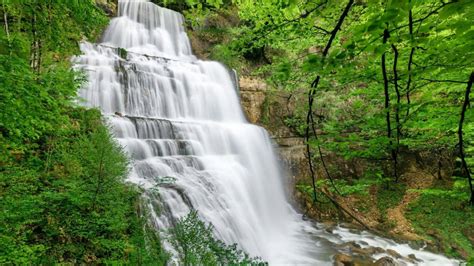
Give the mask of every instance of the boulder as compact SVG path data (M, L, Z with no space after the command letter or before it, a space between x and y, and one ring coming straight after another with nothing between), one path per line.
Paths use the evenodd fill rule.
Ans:
M334 256L334 261L333 265L336 266L354 266L354 262L353 257L352 257L349 255L341 253L339 253Z
M387 256L379 259L374 263L374 266L396 266L398 265L393 258Z
M396 251L391 249L388 249L386 250L387 254L388 254L393 257L399 259L403 257Z

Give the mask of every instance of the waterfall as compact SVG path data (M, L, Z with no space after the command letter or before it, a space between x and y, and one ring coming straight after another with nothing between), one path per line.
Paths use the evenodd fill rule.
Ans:
M363 237L343 229L337 229L331 234L316 225L305 222L289 203L284 193L284 176L277 162L268 133L262 128L248 123L243 114L231 72L218 62L198 60L192 53L191 47L183 26L184 21L181 14L155 5L145 0L119 1L119 15L111 21L100 44L82 43L80 47L83 54L74 59L75 67L87 73L88 81L78 93L86 107L99 107L110 123L115 137L133 160L129 180L141 186L147 191L156 191L158 199L150 198L149 212L157 230L165 230L175 224L177 220L195 209L203 220L213 225L216 237L229 244L234 243L253 256L260 256L271 264L331 264L331 258L336 252L333 244L342 243L345 238L359 238L374 245L390 245L369 234ZM146 193L150 197L155 193Z

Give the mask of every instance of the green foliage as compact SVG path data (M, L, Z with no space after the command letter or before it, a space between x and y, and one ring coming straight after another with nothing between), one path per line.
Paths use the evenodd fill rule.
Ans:
M405 193L406 189L406 185L402 184L393 183L387 186L381 186L378 188L377 197L377 205L382 214L382 216L385 216L387 210L394 207L398 205L402 199Z
M93 1L15 1L3 0L0 7L3 20L0 35L0 207L0 264L112 264L131 264L154 263L165 264L167 257L158 239L150 240L152 235L144 231L148 226L138 212L140 190L124 181L128 171L127 159L118 144L112 139L102 121L99 110L89 110L73 107L77 92L83 78L71 70L70 57L78 51L78 42L85 38L94 39L107 21L107 17L95 5Z
M196 211L192 211L187 216L183 218L170 230L171 236L171 242L180 255L180 262L185 265L267 265L263 261L258 258L251 258L244 252L238 249L236 244L230 246L215 238L213 234L213 230L212 226L207 224L200 220Z
M420 197L417 201L410 204L406 212L407 216L418 232L433 240L437 244L439 244L442 250L449 255L457 257L461 255L471 262L474 260L474 250L472 240L474 236L474 212L465 209L470 208L460 203L457 199L445 194L422 193Z
M65 109L75 97L79 84L75 79L76 75L70 68L69 56L78 51L77 43L85 37L95 38L107 21L103 12L94 5L92 1L70 1L66 4L55 1L40 1L26 2L5 0L0 7L0 11L5 19L0 34L0 112L0 160L7 160L9 151L13 151L18 154L34 147L36 142L44 135L63 130L67 127L68 119Z
M235 0L241 21L237 30L232 30L236 38L228 45L243 58L251 50L263 47L269 63L261 67L260 73L277 88L289 91L294 94L307 93L316 75L321 77L313 105L314 126L322 132L317 142L311 134L309 143L315 150L318 144L322 149L336 154L347 160L358 158L388 162L392 151L454 150L457 143L457 131L459 116L468 78L474 67L474 60L471 15L474 11L474 4L468 0L452 1L356 1L333 39L327 57L322 54L337 21L348 1L319 1L309 3L303 0L288 1L266 0L251 1ZM468 165L474 165L474 127L474 112L468 109L464 123L464 132ZM305 133L308 102L299 102L298 105L305 108L304 112L296 112L284 122L298 133ZM381 63L382 54L386 56L389 108L385 109L385 102ZM388 137L386 115L388 111L391 124L390 137ZM393 166L387 166L384 175L393 175ZM389 32L389 38L383 43L383 33L386 28ZM398 51L397 66L394 70L395 57L394 46ZM397 75L397 87L394 79ZM452 193L460 193L459 189Z
M211 59L224 63L227 66L234 69L239 67L239 58L237 54L226 45L217 45L212 48L210 56Z
M0 263L10 262L20 264L28 262L33 264L62 262L79 263L101 263L122 262L134 264L150 255L143 243L144 235L144 223L137 212L137 206L140 193L134 186L123 183L127 172L127 160L123 153L101 122L100 113L96 110L73 109L70 116L78 127L69 129L65 135L51 137L45 145L44 154L29 157L22 162L3 166L0 173L2 215L0 221L4 225L0 229L1 241ZM166 259L162 252L155 257ZM152 247L161 250L159 242Z
M381 226L383 230L391 229L396 223L396 221L387 220L387 210L395 207L399 205L405 194L406 190L406 185L399 183L391 183L394 181L385 181L390 182L380 186L378 188L376 196L377 200L376 204L381 216L383 222Z
M368 191L371 186L376 183L377 183L377 180L371 179L361 179L357 180L352 180L352 182L351 182L344 180L335 180L334 183L334 187L335 185L343 197L344 196L355 194L360 195L368 195ZM336 192L332 185L326 180L328 179L322 179L326 182L325 187L329 188L331 192L336 193Z
M432 196L444 198L452 200L460 201L461 202L469 200L469 190L467 182L465 181L466 177L460 177L452 176L453 181L451 187L436 187L425 189L414 189L411 191L415 191L427 196Z
M198 28L202 26L205 22L208 17L216 10L223 6L228 6L231 1L227 0L203 0L205 1L195 0L153 0L151 1L161 6L169 8L183 13L186 18L188 23L194 28Z

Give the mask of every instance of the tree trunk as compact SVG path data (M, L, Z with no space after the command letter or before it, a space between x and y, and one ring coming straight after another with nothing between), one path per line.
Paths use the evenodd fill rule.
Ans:
M395 111L396 133L396 146L394 150L395 150L393 158L394 167L395 181L398 182L398 159L400 139L401 133L400 112L401 96L398 83L398 75L397 66L399 53L395 45L393 44L392 43L392 48L394 52L393 72L394 74L394 86L397 98L397 101Z
M381 59L381 65L383 78L384 94L384 106L386 114L387 135L389 142L389 147L391 154L392 159L394 163L394 174L396 179L398 179L397 166L397 158L395 149L393 147L392 132L390 114L390 102L389 87L389 83L387 75L386 62L386 52L383 52ZM390 36L388 29L386 27L383 34L383 44L386 44L388 39Z
M410 112L410 106L411 102L410 97L410 89L412 78L411 67L412 67L414 52L415 52L415 48L412 43L412 47L410 53L408 64L408 78L406 88L405 90L406 92L407 107L405 120L409 118L408 117ZM409 26L410 38L413 43L414 40L413 33L413 22L412 9L410 9L409 12Z
M3 3L3 13L4 13L3 15L5 31L6 33L8 42L10 42L9 26L8 23L8 16L5 4L5 0L3 0L2 5Z
M467 109L470 103L470 94L472 86L474 82L474 70L471 74L466 88L464 102L461 111L459 124L458 131L458 138L459 152L462 163L462 167L466 173L469 185L470 191L470 198L469 202L471 206L474 206L474 195L473 180L468 166L465 157L464 149L463 132L463 125Z

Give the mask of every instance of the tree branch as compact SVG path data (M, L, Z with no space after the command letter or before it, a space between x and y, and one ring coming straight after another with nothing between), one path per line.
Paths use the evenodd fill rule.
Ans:
M306 124L305 137L307 154L308 158L308 162L310 170L313 187L314 200L316 200L316 185L315 187L316 179L315 174L313 169L311 149L309 142L310 136L310 126L317 141L317 136L316 131L314 127L313 110L314 96L320 80L322 76L318 75L311 84L311 88L308 94L308 110L306 120ZM340 29L342 24L347 16L355 0L349 0L338 20L334 28L331 32L331 35L323 51L322 56L324 58L326 57L331 46L337 34ZM330 174L326 167L321 151L319 155L327 174ZM318 149L320 152L319 142L317 142ZM328 175L328 178L332 179L330 175Z
M411 26L412 28L415 23L420 23L427 19L433 15L438 13L439 10L450 4L457 3L458 1L459 0L454 0L450 2L442 2L442 4L431 11L423 17L412 21ZM401 29L401 28L410 27L410 22L409 24L405 24L394 28L389 31L392 32Z
M433 79L421 78L419 79L432 82L449 83L454 83L463 84L467 84L469 83L464 81L450 80L439 80Z

